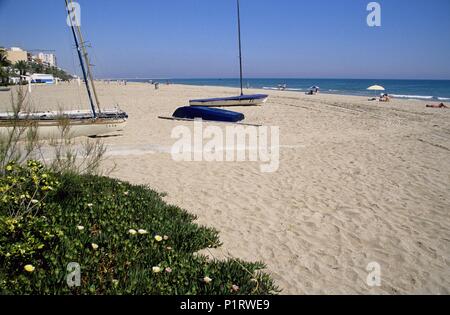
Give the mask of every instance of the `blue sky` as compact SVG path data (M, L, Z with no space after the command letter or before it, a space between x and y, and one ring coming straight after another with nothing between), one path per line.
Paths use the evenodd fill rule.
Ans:
M246 77L353 78L450 79L450 0L379 0L382 7L382 27L369 28L366 23L368 0L241 0L243 45ZM235 0L79 0L82 11L82 28L85 38L92 44L91 55L97 77L112 77L209 78L226 78L238 76L238 63ZM0 46L20 46L27 49L43 49L56 50L60 66L73 72L78 66L70 31L65 22L64 0L0 0Z

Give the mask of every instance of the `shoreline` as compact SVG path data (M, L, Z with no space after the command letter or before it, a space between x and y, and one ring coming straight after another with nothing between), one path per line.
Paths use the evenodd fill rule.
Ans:
M292 93L309 97L314 97L318 95L306 95L304 90L299 91L295 90L285 90L257 88L244 88L244 91L252 91L256 93L269 94L269 97L271 92L288 93ZM190 87L208 89L224 89L228 92L232 90L235 91L239 91L239 87L235 87L214 85L199 85L191 84L175 83L171 83L169 86L174 86L190 88ZM409 98L405 97L396 97L389 94L391 96L391 100L398 101L409 101L432 102L449 102L450 98L434 99L436 98L430 99L423 97L413 97ZM344 94L330 92L326 91L318 93L319 95L340 97L362 98L368 101L368 98L379 97L379 95L366 95ZM128 84L134 84L147 86L151 83L141 82L128 81L127 85ZM160 86L167 86L166 84L160 82ZM99 83L103 83L105 81L98 80ZM372 101L372 103L377 103L376 101ZM112 84L116 81L112 81L111 80Z
M421 100L434 102L450 102L450 96L446 97L445 96L433 95L387 93L392 97L396 99L417 100ZM349 96L357 96L370 98L373 97L377 97L385 92L374 93L362 90L352 93L348 91L342 91L342 93L335 93L341 90L327 89L319 92L322 94L340 95ZM275 87L252 87L248 88L244 87L244 90L258 90L267 92L272 91L291 92L304 93L308 91L308 88L288 88L285 90L278 89ZM218 85L212 84L211 85L182 83L175 82L170 85L176 85L204 87L227 88L232 88L239 89L239 86ZM147 80L145 79L121 79L129 81L127 83L139 83L148 84L148 82L134 81L137 80ZM426 81L449 82L450 85L450 80L422 80ZM418 80L400 80L403 81L409 81L413 82ZM175 81L182 81L182 79L172 79ZM162 79L162 81L170 81L170 79ZM166 84L163 82L158 82L162 85ZM185 79L188 80L197 80L195 79ZM111 82L118 81L116 80L112 80ZM377 80L373 80L373 82L377 82ZM394 82L398 80L390 80ZM380 80L383 81L390 81L388 80ZM211 80L209 79L202 79L205 80ZM363 80L369 80L368 78ZM153 80L157 82L159 80Z
M304 91L282 90L269 90L261 88L244 88L244 91L250 91L251 93L264 94L268 94L270 98L270 93L277 93L276 97L277 96L282 96L284 92L289 96L295 95L300 96L307 98L312 98L320 96L325 96L343 98L351 98L355 100L358 99L358 101L365 101L369 104L390 104L377 101L369 101L370 95L365 95L343 94L328 92L321 92L317 95L306 95ZM224 89L224 92L232 94L232 91L238 91L239 87L218 86L208 85L195 85L174 83L168 86L175 86L188 88L190 87L206 89L211 89L215 90L220 89ZM426 106L426 102L439 102L442 100L415 98L391 97L391 102L406 102L411 101L424 103ZM130 82L127 84L142 84L147 85L143 82Z
M450 103L450 97L446 97L432 96L391 94L387 93L391 98L391 100L417 101L430 102ZM259 93L267 94L271 92L292 93L303 95L307 92L307 89L288 88L284 90L273 88L248 88L244 87L244 91L256 91ZM369 99L370 98L377 98L385 92L373 93L368 92L366 95L362 90L361 94L341 93L334 93L337 91L320 91L320 95L340 96L347 97L356 97ZM178 83L172 83L168 86L193 87L203 88L228 89L239 90L238 86L234 87L217 85L209 85ZM127 84L140 84L146 86L151 84L147 82L132 81L130 78L131 81L127 81ZM108 80L98 79L94 81L98 84L105 84ZM114 84L125 79L121 80L109 80L108 85ZM42 84L31 84L35 87L48 87L48 85ZM166 84L160 82L160 86L167 86ZM9 86L9 88L13 88L16 86ZM445 80L435 80L438 81L447 81ZM306 95L314 97L315 95ZM58 84L64 84L63 82Z

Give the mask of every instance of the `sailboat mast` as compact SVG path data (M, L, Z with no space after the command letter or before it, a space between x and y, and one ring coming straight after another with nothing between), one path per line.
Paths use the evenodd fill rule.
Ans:
M242 51L241 34L241 30L240 11L240 0L237 0L237 4L238 24L238 33L239 47L239 51L240 71L240 80L241 96L244 95L243 90L243 72Z
M92 73L91 66L88 54L84 43L84 39L79 25L78 24L76 28L80 41L80 45L82 49L84 58L85 58L86 68L88 77L89 77L92 89L97 107L98 111L101 112L100 104L97 92L95 86L94 79ZM71 2L72 4L72 0L70 0Z
M65 0L67 12L68 12L68 16L70 21L70 25L74 39L77 50L78 55L85 83L93 115L94 118L97 118L97 115L93 98L92 99L92 94L90 89L89 82L83 58L79 41L72 20L72 13L69 8L69 5L68 0Z

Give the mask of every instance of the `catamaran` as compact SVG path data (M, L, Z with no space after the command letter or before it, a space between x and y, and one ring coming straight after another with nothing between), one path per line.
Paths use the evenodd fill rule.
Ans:
M219 98L199 99L194 100L190 100L190 106L200 106L215 107L238 106L254 106L261 105L267 102L269 96L264 94L244 95L243 88L243 67L242 54L241 31L240 6L240 2L241 1L237 0L237 7L238 29L239 52L240 68L240 89L241 93L239 96Z
M6 135L18 130L22 130L28 128L36 128L37 136L41 139L57 138L62 136L62 128L69 128L69 137L77 137L86 136L91 137L104 135L116 132L122 131L126 124L128 117L127 113L117 108L109 109L101 109L95 85L87 52L79 24L74 22L76 12L71 10L69 4L73 7L73 0L65 0L67 12L69 16L70 26L75 43L87 93L90 105L90 110L77 110L57 112L56 111L40 112L0 113L0 135Z

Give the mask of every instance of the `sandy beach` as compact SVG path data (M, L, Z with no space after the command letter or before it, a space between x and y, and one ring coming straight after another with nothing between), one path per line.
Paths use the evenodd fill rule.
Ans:
M162 120L157 116L171 116L175 109L188 103L188 99L236 95L237 89L172 85L161 85L158 91L151 84L131 83L125 85L97 83L102 107L118 105L130 115L128 125L121 135L102 139L108 147L105 169L117 164L111 176L137 184L145 184L158 191L167 193L166 200L197 215L199 224L218 228L224 246L207 254L219 258L231 256L250 261L263 261L284 294L450 294L450 110L425 108L426 102L415 100L394 100L389 103L369 102L366 97L327 95L308 96L297 92L270 91L269 102L261 107L235 108L246 115L246 122L280 127L280 166L276 173L261 173L259 162L174 162L169 151L175 140L171 138L172 128L182 125L192 128L194 123ZM31 95L34 108L38 110L65 109L89 109L84 88L73 83L34 87ZM365 269L371 261L380 264L382 285L378 287L369 287L366 281L369 272ZM4 111L10 99L9 92L0 92L0 110Z

